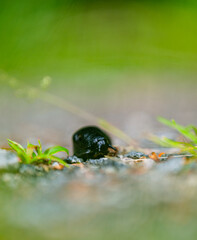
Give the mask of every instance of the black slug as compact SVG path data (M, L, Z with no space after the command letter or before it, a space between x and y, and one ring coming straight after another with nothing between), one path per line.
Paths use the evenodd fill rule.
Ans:
M110 148L116 151L116 149L115 148L111 146L111 140L107 134L105 133L97 127L93 126L90 126L79 129L77 132L74 133L73 137L73 141L74 155L84 160L91 159L97 159L102 157L108 153L108 148Z

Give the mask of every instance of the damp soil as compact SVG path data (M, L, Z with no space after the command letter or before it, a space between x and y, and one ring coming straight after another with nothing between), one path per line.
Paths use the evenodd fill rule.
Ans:
M194 239L197 233L195 221L197 214L197 163L188 162L188 158L175 152L166 150L165 154L149 154L150 149L143 152L126 152L115 157L106 157L99 159L89 159L85 163L76 157L69 157L70 167L59 170L55 170L48 166L42 165L28 165L18 164L18 160L15 155L2 150L0 154L0 201L1 205L0 222L0 233L1 239L14 239L18 238L25 239L138 239Z

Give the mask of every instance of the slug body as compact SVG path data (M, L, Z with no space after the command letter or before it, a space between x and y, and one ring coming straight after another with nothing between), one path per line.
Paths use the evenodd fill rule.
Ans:
M74 155L84 160L91 159L97 159L102 157L108 153L108 148L110 148L114 149L111 145L111 141L109 137L101 130L97 127L91 126L86 127L82 128L75 133L74 133L73 137L73 141Z

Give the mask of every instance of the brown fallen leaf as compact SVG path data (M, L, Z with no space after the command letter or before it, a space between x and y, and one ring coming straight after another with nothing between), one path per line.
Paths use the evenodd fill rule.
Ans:
M160 161L157 154L155 152L151 152L153 153L149 154L149 158L150 158L155 161L158 162Z
M76 166L82 168L84 168L84 164L82 163L76 163L72 164L72 166Z
M57 170L61 170L65 167L63 165L58 163L59 162L54 162L51 167L52 167L52 169Z
M162 152L158 154L158 156L159 158L166 153L164 152Z

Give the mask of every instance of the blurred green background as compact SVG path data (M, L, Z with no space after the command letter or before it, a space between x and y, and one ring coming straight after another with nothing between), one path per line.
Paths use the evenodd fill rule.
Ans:
M155 1L151 0L137 1L103 1L71 0L59 1L55 0L41 1L36 0L26 1L6 1L2 0L0 10L0 69L17 78L23 83L27 83L34 86L38 86L41 79L45 76L49 76L54 80L49 91L65 99L94 114L107 119L127 132L133 137L137 136L141 129L153 131L152 123L157 115L176 118L181 123L196 123L195 107L194 103L196 94L197 50L196 38L197 34L197 1ZM25 135L26 139L34 133L38 138L42 128L45 133L51 129L57 132L59 128L64 128L65 134L70 139L71 134L74 130L82 125L90 124L67 113L63 114L46 105L39 103L24 104L24 100L15 100L12 91L1 87L1 110L6 118L1 119L0 124L2 128L1 135L19 136L25 125L31 124L40 127L39 131L27 130ZM57 139L64 139L60 135ZM146 124L147 129L143 129ZM9 132L4 131L9 128Z
M29 81L38 79L45 75L49 75L57 79L61 77L69 81L73 76L82 78L89 74L99 75L101 78L104 73L116 74L120 72L133 71L196 71L196 59L197 49L196 40L197 28L196 24L197 18L197 5L195 1L89 1L71 0L59 1L55 0L41 1L12 1L1 1L0 18L1 23L0 28L1 37L0 40L0 67L6 71L24 80Z
M156 132L161 130L161 125L157 124L156 117L160 115L169 118L174 118L181 124L197 124L196 97L197 77L197 0L149 0L123 1L69 0L16 0L0 0L0 70L19 80L22 86L26 84L37 87L44 76L49 76L53 79L49 92L111 122L132 137L141 140L146 132ZM1 193L0 201L2 208L0 215L0 238L5 240L18 238L37 239L115 239L196 239L196 178L189 178L189 182L180 175L181 183L176 176L172 179L163 174L138 176L129 175L125 178L124 172L115 182L129 178L128 185L118 184L117 188L107 184L109 180L104 181L100 188L106 192L107 196L101 191L99 195L104 201L108 195L110 202L103 205L95 202L97 211L92 211L92 202L88 202L85 209L79 197L77 204L69 205L65 200L70 198L65 189L69 176L64 172L55 172L50 179L38 179L38 187L29 177L25 178L11 173L2 174L0 187ZM91 123L39 100L27 101L23 98L16 98L12 89L3 82L3 75L0 74L0 146L6 144L6 139L10 138L24 145L27 139L34 143L40 138L44 146L48 144L60 144L72 150L71 136L77 128ZM122 144L118 140L113 138L114 144ZM109 172L109 178L113 180L113 172ZM121 197L126 200L126 205L121 201ZM87 178L92 182L91 173ZM85 187L84 197L88 193ZM90 192L91 197L96 194ZM82 174L81 179L86 179ZM138 181L142 186L138 186Z

